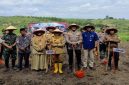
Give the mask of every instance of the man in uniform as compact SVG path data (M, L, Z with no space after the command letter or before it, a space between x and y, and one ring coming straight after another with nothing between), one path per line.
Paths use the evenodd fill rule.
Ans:
M5 62L5 67L6 67L5 71L8 71L9 69L9 59L11 56L12 62L12 69L16 68L15 67L15 64L17 52L16 47L16 38L17 38L16 34L12 33L14 32L12 31L17 29L13 26L10 26L5 29L7 30L10 32L2 37L2 38L5 42L4 49L3 50L3 54Z
M68 49L67 53L68 51L69 61L69 72L72 72L73 68L73 61L77 61L77 67L79 71L81 68L81 49L82 45L81 47L82 43L82 37L81 32L80 32L76 30L80 27L76 24L70 24L72 25L68 25L70 26L68 27L70 31L67 33L66 37L66 41L68 45L68 46L67 50ZM74 55L73 54L73 49L75 49L75 55L77 60L73 60Z
M107 34L104 39L104 42L106 42L109 49L108 52L109 56L108 54L109 60L108 64L110 71L112 68L112 61L111 63L113 57L114 58L114 62L113 60L114 64L113 62L115 69L115 70L119 70L118 65L119 57L119 53L118 52L114 52L113 49L114 48L118 48L118 43L120 43L120 40L117 34L115 34L119 31L113 27L112 27L106 30L106 32Z

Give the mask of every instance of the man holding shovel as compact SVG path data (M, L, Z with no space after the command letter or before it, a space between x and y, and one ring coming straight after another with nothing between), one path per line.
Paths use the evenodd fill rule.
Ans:
M69 31L66 36L66 41L68 44L68 49L69 63L69 73L71 73L73 69L74 69L75 72L75 61L77 61L77 69L80 70L81 68L81 49L82 39L81 32L80 32L76 30L80 27L76 24L72 24L70 25L69 25L68 29L69 27ZM75 58L76 56L76 60L74 60ZM72 67L74 66L74 68Z
M109 48L108 53L109 60L108 63L108 67L111 71L112 67L113 64L114 70L118 70L118 65L119 57L119 53L117 52L115 52L114 53L113 48L118 48L118 43L120 43L120 39L118 37L116 33L118 32L118 30L112 27L106 30L106 32L107 34L104 40L107 44ZM113 59L113 63L112 61Z

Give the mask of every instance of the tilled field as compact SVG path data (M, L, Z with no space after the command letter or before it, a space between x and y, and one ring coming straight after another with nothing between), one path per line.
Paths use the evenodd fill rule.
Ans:
M119 46L126 49L126 54L121 55L120 58L120 64L119 62L120 71L116 71L115 75L113 72L109 71L105 71L104 66L99 64L97 66L95 71L89 70L86 71L86 75L85 77L81 79L77 78L72 74L68 74L67 71L67 65L64 66L64 74L61 75L55 74L54 75L52 71L50 71L47 73L45 73L45 71L38 72L29 70L23 70L19 72L12 70L11 70L8 72L3 72L4 68L4 66L2 65L0 65L0 85L129 85L129 58L128 47L129 49L128 43L123 43Z

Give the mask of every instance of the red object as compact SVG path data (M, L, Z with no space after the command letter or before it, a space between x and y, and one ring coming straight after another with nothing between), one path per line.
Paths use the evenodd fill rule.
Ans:
M0 65L4 64L4 62L1 58L0 61Z
M85 72L82 70L77 71L75 72L75 76L78 78L83 78L85 76Z
M107 63L108 65L108 60L107 59L103 59L102 62L102 64L106 65Z

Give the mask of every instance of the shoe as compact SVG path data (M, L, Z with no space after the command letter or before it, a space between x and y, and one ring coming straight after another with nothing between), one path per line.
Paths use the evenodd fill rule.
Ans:
M107 71L111 71L112 69L112 68L108 66L107 69Z
M83 67L83 70L86 71L87 69L87 67Z
M93 67L88 67L92 70L97 70Z
M16 67L12 67L12 70L17 70L17 68Z
M72 66L69 66L68 71L69 74L73 72L73 70Z
M63 66L62 63L59 63L59 73L62 74L63 74L62 67Z
M54 65L54 73L56 74L58 71L58 64L56 62Z

